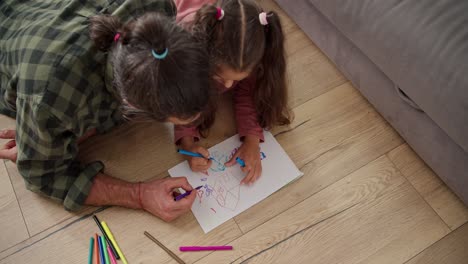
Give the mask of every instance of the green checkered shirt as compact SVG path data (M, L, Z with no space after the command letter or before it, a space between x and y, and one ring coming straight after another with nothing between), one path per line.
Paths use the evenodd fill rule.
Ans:
M172 1L154 0L50 0L34 1L0 0L0 113L16 119L16 142L18 147L17 166L29 190L40 193L62 202L67 210L76 210L84 203L92 184L92 178L104 168L99 160L88 164L81 164L77 161L78 147L77 140L89 130L95 128L102 134L121 122L118 97L112 86L112 71L107 61L107 54L100 52L93 46L89 37L89 17L100 14L110 14L118 17L124 22L150 11L163 12L170 16L175 16L176 10Z

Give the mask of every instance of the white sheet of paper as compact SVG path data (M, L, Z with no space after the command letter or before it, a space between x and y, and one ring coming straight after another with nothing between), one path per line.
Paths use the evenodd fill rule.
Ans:
M211 155L215 160L207 175L203 173L196 173L191 171L187 161L182 162L169 170L170 177L186 176L189 182L194 188L198 186L204 186L198 190L197 197L192 207L192 211L205 233L206 233L242 212L270 195L290 182L303 175L291 160L270 132L264 131L265 142L261 144L262 166L263 170L262 175L252 186L240 185L240 181L244 178L244 174L241 170L239 164L229 167L225 167L224 163L228 161L233 153L241 144L238 135L232 137L216 145L209 149Z

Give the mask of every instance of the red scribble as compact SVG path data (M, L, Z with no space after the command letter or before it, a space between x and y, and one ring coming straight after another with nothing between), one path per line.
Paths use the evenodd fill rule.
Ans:
M199 198L199 203L201 204L202 203L202 199L203 197L204 191L200 189L201 190L198 190L197 194Z

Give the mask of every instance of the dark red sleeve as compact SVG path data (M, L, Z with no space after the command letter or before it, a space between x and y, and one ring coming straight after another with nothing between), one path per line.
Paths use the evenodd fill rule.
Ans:
M197 127L193 126L189 127L185 126L175 125L174 128L174 142L177 144L179 144L180 139L182 139L184 137L190 137L190 136L194 138L194 141L198 141L200 139L200 135L198 130Z
M238 83L237 87L234 88L234 104L235 114L238 132L241 139L247 135L252 135L258 137L262 142L264 141L263 130L259 123L257 114L253 100L252 91L255 87L256 81L255 76L250 76L243 80Z

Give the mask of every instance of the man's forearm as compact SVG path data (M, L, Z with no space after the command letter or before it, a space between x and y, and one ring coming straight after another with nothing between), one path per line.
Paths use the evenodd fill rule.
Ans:
M102 206L105 205L115 205L130 208L137 209L141 209L140 192L140 183L130 183L107 175L102 173L100 173L94 177L92 186L89 194L85 202L86 205Z

